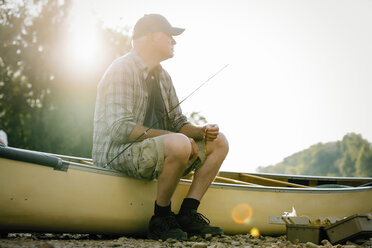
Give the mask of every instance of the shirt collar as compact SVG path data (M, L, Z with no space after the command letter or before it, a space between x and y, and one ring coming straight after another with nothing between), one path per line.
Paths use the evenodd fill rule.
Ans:
M131 53L134 60L134 62L139 70L143 74L143 78L146 79L150 71L148 67L141 57L139 55L133 48L130 53ZM162 70L163 69L161 65L160 64L154 68L153 71L157 73L160 73Z

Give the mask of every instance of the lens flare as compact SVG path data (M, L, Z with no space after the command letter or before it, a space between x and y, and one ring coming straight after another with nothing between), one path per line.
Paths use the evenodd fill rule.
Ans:
M239 204L233 209L232 214L232 218L234 221L235 222L239 224L245 224L249 223L253 213L252 208L247 204Z
M259 229L254 227L254 229L253 227L250 231L250 235L254 237L254 238L258 238L260 235Z

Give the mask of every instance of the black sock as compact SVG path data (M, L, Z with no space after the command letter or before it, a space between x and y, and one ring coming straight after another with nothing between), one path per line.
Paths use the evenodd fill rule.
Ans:
M171 214L171 203L167 206L163 207L158 205L156 201L155 200L154 214L157 216L166 216Z
M192 211L190 210L194 210L196 211L200 203L200 201L192 198L185 198L182 203L179 213L182 214L187 213Z

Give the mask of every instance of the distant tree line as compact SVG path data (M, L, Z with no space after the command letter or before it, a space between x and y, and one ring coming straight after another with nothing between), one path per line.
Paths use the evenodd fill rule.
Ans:
M309 175L332 176L355 177L372 177L372 145L360 135L353 133L345 135L341 141L325 143L319 143L307 149L294 154L286 158L278 164L265 167L259 167L258 172L273 173L298 174Z

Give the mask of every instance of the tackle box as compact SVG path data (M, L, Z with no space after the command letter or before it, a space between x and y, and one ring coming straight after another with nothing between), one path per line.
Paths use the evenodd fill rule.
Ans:
M298 242L302 243L311 242L315 244L320 244L320 242L324 239L326 239L326 234L324 230L324 226L316 225L305 225L291 224L287 224L286 226L286 230L287 240L291 241L292 243L298 240Z
M331 225L326 227L325 230L331 243L333 244L338 243L342 243L348 240L363 239L368 239L372 237L372 213L368 214L357 214L350 216L335 223Z

